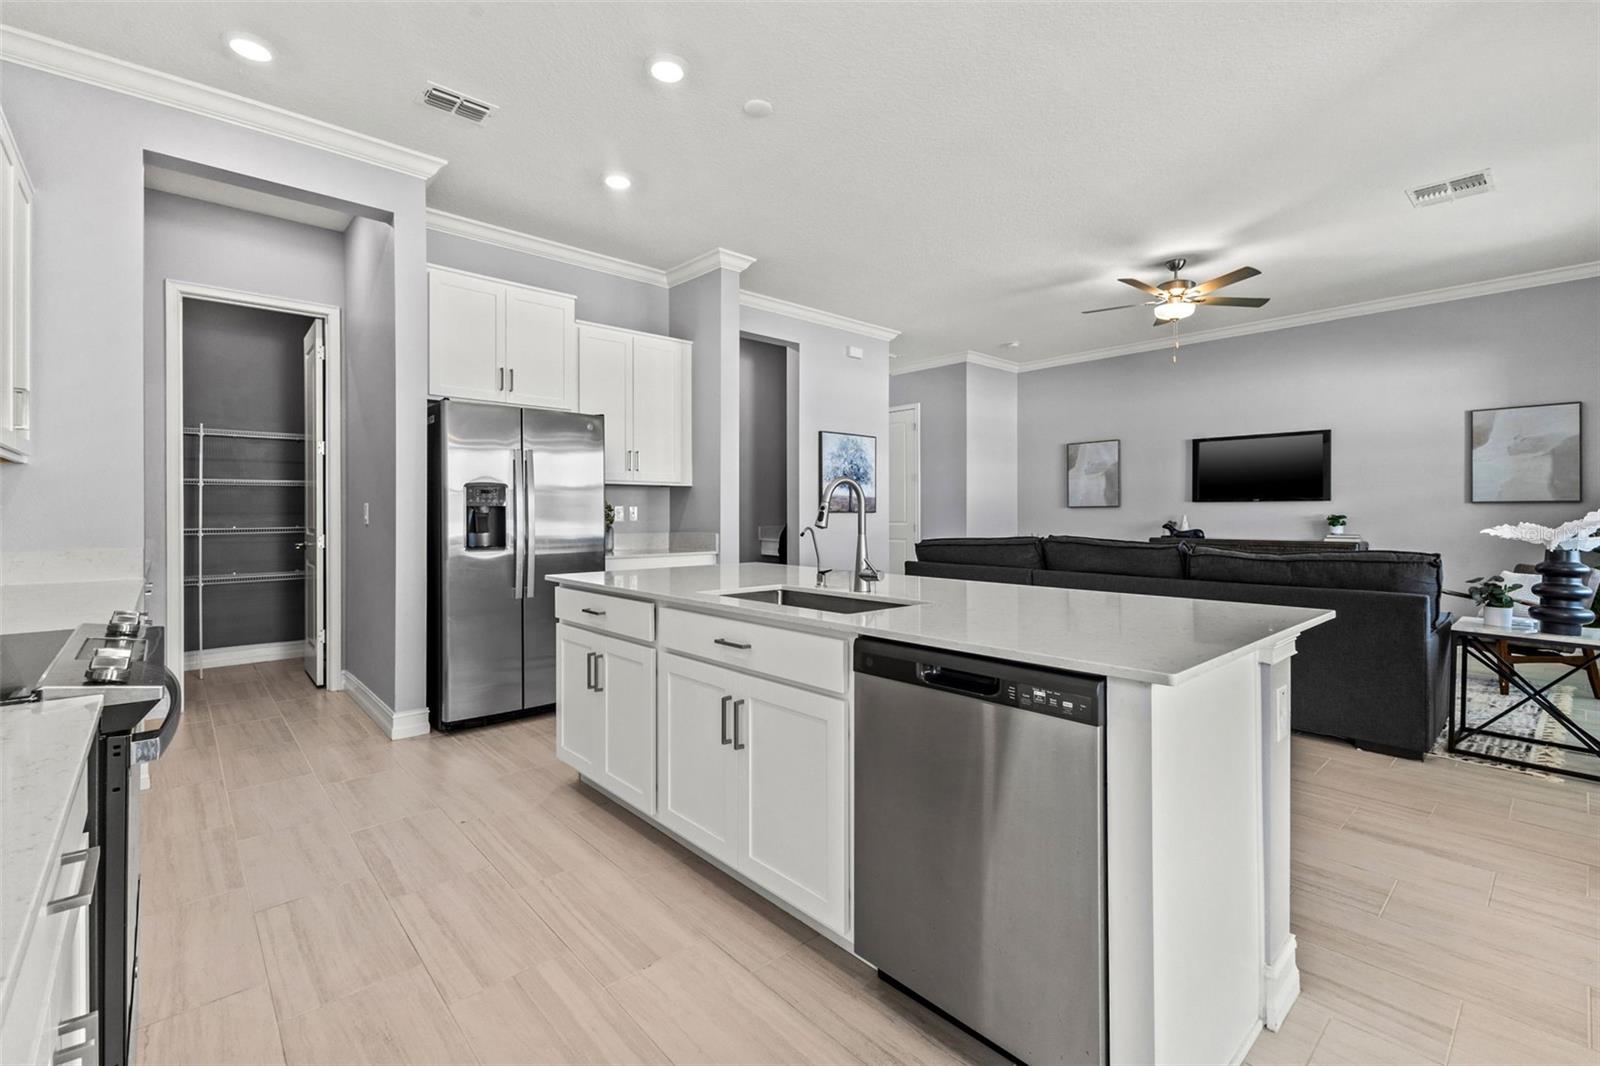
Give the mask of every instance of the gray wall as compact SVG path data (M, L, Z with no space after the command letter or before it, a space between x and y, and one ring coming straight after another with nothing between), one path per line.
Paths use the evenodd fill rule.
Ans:
M1008 536L1016 534L1018 515L1018 430L1017 425L1018 375L1004 370L968 363L966 391L966 533L970 536Z
M376 615L347 614L347 627L393 625L392 678L361 677L374 691L393 690L393 705L402 710L424 707L426 433L422 412L427 389L425 183L420 179L228 123L6 63L0 69L0 100L37 188L34 247L35 459L0 477L0 539L9 551L113 550L146 553L144 504L152 470L159 470L164 458L139 447L148 421L163 417L129 398L163 391L162 382L148 379L143 354L145 307L143 248L144 155L151 152L368 207L394 218L396 291L392 389L377 401L416 415L400 421L370 460L394 489L392 510L374 508L372 534L394 544L394 565L379 580L372 599L383 607ZM90 483L102 487L93 497L81 491Z
M397 408L388 398L395 395L395 244L393 227L367 218L356 218L343 235L346 287L343 301L344 419L345 448L344 477L344 666L380 698L394 708L396 637L395 617L387 605L388 576L396 572L395 541L384 533L384 526L363 523L363 505L374 515L394 514L396 503L394 473L384 460L383 447L396 438Z
M720 548L734 558L738 549L738 348L739 338L738 273L718 268L669 289L669 335L693 342L691 382L693 486L671 490L671 530L718 533Z
M967 477L968 465L967 366L963 363L891 376L889 385L892 405L921 404L919 430L921 445L921 539L967 535Z
M798 531L814 520L821 491L819 468L819 430L869 434L877 438L878 510L867 516L869 556L878 567L888 570L888 511L886 491L890 470L888 447L889 369L888 342L767 311L741 308L737 327L742 333L795 350L797 367L793 438L796 447L789 524L795 533L792 550L797 560L809 562L810 552L799 554ZM824 567L848 570L854 555L856 519L853 514L834 514L828 529L820 531L819 544ZM863 359L850 359L845 352L850 345L863 349Z
M1323 535L1325 514L1340 511L1375 547L1435 551L1444 555L1446 584L1459 588L1471 577L1538 558L1537 548L1479 535L1486 526L1525 520L1552 525L1599 507L1600 503L1600 281L1586 280L1186 346L1174 366L1170 349L1021 374L1018 405L1020 526L1024 532L1140 538L1159 533L1160 522L1183 513L1212 536L1300 538ZM1467 410L1575 400L1585 403L1584 501L1558 504L1472 504L1467 501ZM1325 503L1196 504L1189 500L1188 441L1195 437L1324 428L1333 430L1333 499ZM1103 438L1121 438L1123 505L1118 509L1066 509L1064 444Z
M787 413L788 407L788 351L784 347L748 339L740 339L740 425L739 436L740 464L740 544L728 546L729 558L755 562L763 561L759 537L760 525L785 525L789 520ZM790 539L798 537L798 530L790 530Z
M333 306L343 304L345 264L340 233L151 190L143 191L143 445L146 458L143 509L144 537L154 550L152 572L156 585L151 611L165 618L166 579L165 374L165 286L168 279Z

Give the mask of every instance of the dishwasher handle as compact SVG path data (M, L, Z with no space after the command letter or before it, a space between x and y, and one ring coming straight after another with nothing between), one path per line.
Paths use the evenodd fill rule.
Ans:
M1002 692L1002 682L999 677L958 669L954 667L917 663L917 678L923 685L981 699L997 698Z

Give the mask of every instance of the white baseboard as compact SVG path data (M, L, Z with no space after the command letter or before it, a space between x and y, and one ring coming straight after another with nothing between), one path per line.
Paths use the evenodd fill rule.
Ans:
M430 731L429 714L427 708L423 708L396 712L374 693L357 677L346 670L343 675L344 687L354 701L379 727L393 741L426 735Z
M205 668L214 668L295 659L303 654L305 643L301 641L209 648L198 652L186 651L184 657L184 667L185 671Z
M1300 993L1300 976L1296 962L1297 940L1292 933L1282 946L1277 957L1263 969L1263 1022L1269 1030L1278 1031Z

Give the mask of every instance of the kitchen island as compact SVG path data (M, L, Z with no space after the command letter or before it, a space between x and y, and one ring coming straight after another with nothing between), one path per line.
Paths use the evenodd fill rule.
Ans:
M558 629L557 755L601 789L844 946L855 947L855 784L877 769L855 760L859 720L875 710L858 692L854 653L858 637L1103 679L1103 898L1082 904L1102 907L1102 1059L1114 1062L1239 1062L1263 1025L1276 1028L1299 991L1288 912L1289 664L1297 634L1333 617L1319 610L890 575L867 593L851 592L848 575L833 575L819 588L815 570L759 563L644 571L554 575Z

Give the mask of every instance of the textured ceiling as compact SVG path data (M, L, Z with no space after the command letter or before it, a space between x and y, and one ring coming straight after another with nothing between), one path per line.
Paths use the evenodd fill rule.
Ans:
M1600 5L1531 3L967 4L34 3L6 0L4 22L448 158L428 197L431 207L666 268L718 244L758 257L743 279L746 288L903 330L896 352L919 357L1022 341L1008 356L1025 361L1142 341L1152 333L1146 310L1081 317L1078 311L1137 298L1117 276L1161 277L1160 260L1187 254L1196 280L1248 263L1264 272L1229 293L1273 297L1263 311L1203 308L1185 327L1201 330L1600 259ZM1498 189L1451 205L1412 209L1404 188L1492 166ZM423 106L416 98L431 79L502 107L481 129ZM265 68L235 60L221 42L234 29L269 40L279 57ZM689 77L672 88L648 80L644 60L659 50L685 57ZM598 180L611 167L634 177L628 194L609 193ZM757 95L775 103L774 116L753 121L740 108Z

